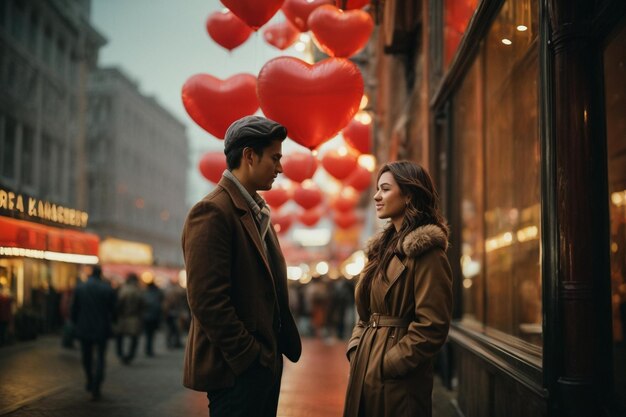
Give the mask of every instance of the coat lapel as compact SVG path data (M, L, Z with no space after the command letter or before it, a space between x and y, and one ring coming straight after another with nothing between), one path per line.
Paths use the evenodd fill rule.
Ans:
M273 274L262 243L258 229L252 215L250 207L235 184L233 184L231 180L222 178L218 185L225 189L229 194L234 204L241 214L240 219L248 235L253 242L256 248L258 253L267 269L272 280L274 280Z
M385 291L385 297L391 288L398 279L402 273L406 268L405 264L395 255L394 255L390 262L386 272L387 276L388 285Z

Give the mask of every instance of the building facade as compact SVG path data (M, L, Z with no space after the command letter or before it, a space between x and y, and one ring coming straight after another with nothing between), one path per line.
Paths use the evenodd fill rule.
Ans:
M153 98L142 95L137 86L117 68L102 68L92 73L89 80L88 152L89 156L88 169L89 209L92 226L103 239L111 238L150 245L154 264L181 268L183 263L180 242L180 233L186 214L186 176L188 161L188 142L184 125L156 102ZM122 258L117 263L126 262Z
M29 310L37 317L51 322L49 327L59 323L58 312L59 293L70 290L75 285L81 263L97 263L98 237L84 232L89 225L86 207L85 152L86 83L88 74L95 65L100 48L106 41L89 23L90 2L83 0L0 0L0 292L13 303L13 310Z
M424 164L436 179L452 232L449 256L455 275L455 318L448 343L439 360L445 382L458 393L459 414L466 416L626 416L626 262L625 254L626 159L626 5L623 1L543 0L389 0L370 3L378 24L367 73L375 79L371 93L376 155L379 162L408 158Z

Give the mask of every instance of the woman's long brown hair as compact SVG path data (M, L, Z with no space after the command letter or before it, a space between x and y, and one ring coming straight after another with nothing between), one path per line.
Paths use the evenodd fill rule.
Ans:
M381 276L385 271L394 254L405 255L402 247L402 243L408 234L419 227L430 224L439 226L446 235L448 235L448 226L439 209L439 196L427 171L419 165L410 161L399 161L384 164L377 174L377 185L383 173L390 172L399 187L403 197L409 197L401 228L396 232L394 225L390 222L382 232L382 236L375 241L369 249L368 260L357 286L357 297L361 306L367 306L369 316L370 293L373 280ZM362 320L368 318L361 315Z

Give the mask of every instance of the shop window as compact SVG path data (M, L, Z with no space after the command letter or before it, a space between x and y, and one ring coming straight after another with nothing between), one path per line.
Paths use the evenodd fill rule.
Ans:
M460 163L460 175L459 180L462 239L463 318L469 323L474 322L494 334L511 335L537 346L542 346L542 321L540 243L540 171L538 101L538 46L536 35L530 28L536 27L537 12L532 13L526 30L519 30L514 11L528 2L524 0L506 1L480 48L475 61L454 98L454 136Z
M472 16L479 2L478 0L445 0L444 3L443 41L444 55L444 68L447 69L459 46L461 40L466 30Z
M606 110L609 192L611 252L612 314L614 350L614 372L616 391L623 405L626 405L626 336L626 139L626 119L624 112L626 105L626 26L622 25L616 36L610 41L604 52L605 105Z

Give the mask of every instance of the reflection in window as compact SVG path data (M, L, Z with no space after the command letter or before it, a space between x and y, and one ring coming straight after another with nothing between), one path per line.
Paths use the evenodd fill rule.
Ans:
M460 196L462 228L461 265L463 279L462 283L463 293L462 304L465 319L471 319L484 322L484 273L483 269L484 255L483 248L484 244L483 199L483 137L481 131L481 116L478 90L479 68L477 60L470 70L454 101L454 124L453 131L457 132L459 152L462 156L460 166Z
M474 319L490 328L518 337L537 346L542 346L542 317L540 251L540 172L538 102L538 51L536 29L537 9L526 0L505 2L460 89L454 100L454 133L460 160L460 201L462 221L462 239L463 307L464 319ZM531 12L527 25L522 31L518 14L527 6Z
M626 107L626 28L622 27L619 33L609 44L604 52L605 92L607 122L607 144L610 209L610 213L612 305L614 353L614 373L616 389L622 404L626 405L626 330L626 139L626 119L623 112Z
M443 28L444 50L444 68L448 67L457 50L464 33L473 14L478 4L478 0L445 0L444 7L444 23Z

